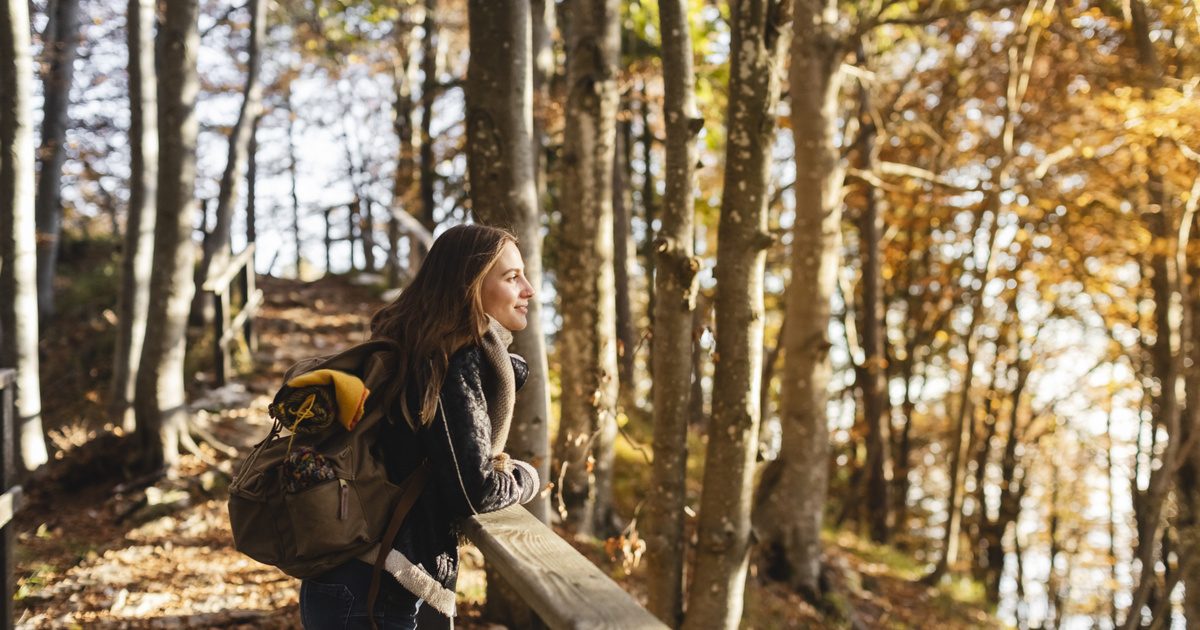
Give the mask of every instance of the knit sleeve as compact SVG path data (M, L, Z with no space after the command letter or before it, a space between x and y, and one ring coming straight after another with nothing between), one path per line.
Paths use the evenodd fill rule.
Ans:
M440 409L432 422L422 434L432 467L432 478L440 497L456 518L497 510L517 502L534 490L525 486L538 482L514 470L497 470L493 464L491 450L491 428L481 375L484 368L482 354L475 348L467 348L456 353L451 359L442 389Z

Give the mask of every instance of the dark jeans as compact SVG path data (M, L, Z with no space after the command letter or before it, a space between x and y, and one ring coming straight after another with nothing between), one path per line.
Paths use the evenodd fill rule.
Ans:
M361 560L351 560L325 573L302 581L300 592L300 609L303 626L308 630L345 629L369 628L367 613L367 601L371 579L371 566ZM415 630L421 600L398 584L392 576L384 572L380 578L380 587L374 608L374 618L380 630Z

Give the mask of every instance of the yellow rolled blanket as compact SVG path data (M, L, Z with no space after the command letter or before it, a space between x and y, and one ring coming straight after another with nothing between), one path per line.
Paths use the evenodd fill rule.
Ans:
M349 431L353 429L362 417L366 399L370 392L361 379L345 372L328 369L321 369L300 375L287 382L287 387L295 389L314 387L332 386L336 400L338 421Z

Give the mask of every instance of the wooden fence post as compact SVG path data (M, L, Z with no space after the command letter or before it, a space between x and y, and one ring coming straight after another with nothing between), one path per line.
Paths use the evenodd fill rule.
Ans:
M257 340L253 330L253 319L263 301L262 291L255 287L254 264L255 243L251 243L219 273L213 274L204 284L201 290L212 293L214 306L214 343L213 356L216 387L223 387L232 371L232 357L229 346L240 333L244 337L251 352L257 351ZM236 317L232 317L232 294L235 286L240 293L240 308Z
M3 606L0 610L0 621L6 629L12 628L14 616L13 597L15 589L15 580L13 574L13 562L15 553L14 538L14 529L11 525L11 521L20 504L21 494L21 486L13 486L16 470L14 438L14 405L15 369L0 369L0 487L5 491L0 498L0 527L4 528L0 534L0 586L3 590Z

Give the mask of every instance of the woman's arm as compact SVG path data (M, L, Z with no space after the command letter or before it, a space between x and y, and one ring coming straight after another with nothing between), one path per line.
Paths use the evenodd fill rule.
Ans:
M538 481L535 469L521 461L510 467L494 466L491 444L491 422L488 416L482 380L483 370L490 370L477 348L465 348L451 358L442 390L440 408L434 420L421 434L430 457L434 482L440 497L456 516L464 516L501 509L514 503L530 501L538 490Z

